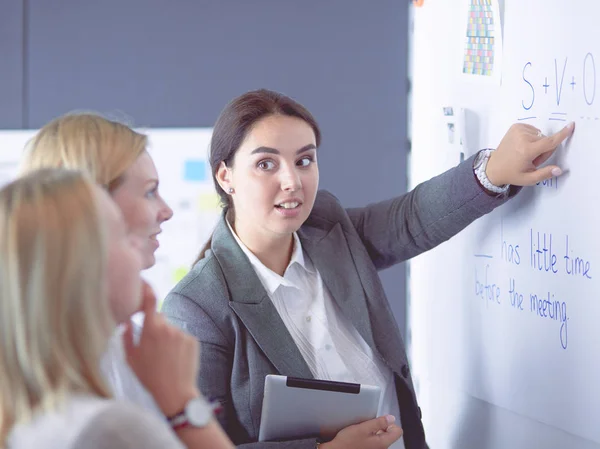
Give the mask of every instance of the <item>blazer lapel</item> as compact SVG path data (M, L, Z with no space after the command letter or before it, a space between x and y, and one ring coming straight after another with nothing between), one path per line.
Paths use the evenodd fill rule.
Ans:
M298 232L304 249L320 273L324 283L335 301L347 318L351 321L365 341L374 351L378 353L373 337L368 310L365 299L366 294L364 290L354 264L352 255L340 224L338 223L329 232L316 228L304 227Z
M314 378L308 366L254 270L250 262L235 240L228 227L224 215L217 226L213 235L211 248L221 267L229 288L231 300L229 305L240 319L261 349L276 368L283 375L307 378Z

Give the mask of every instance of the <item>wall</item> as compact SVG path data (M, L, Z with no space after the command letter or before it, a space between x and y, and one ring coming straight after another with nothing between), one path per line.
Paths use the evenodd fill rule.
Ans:
M408 3L391 0L348 2L344 0L289 2L275 0L235 1L212 1L106 0L99 2L24 0L3 0L0 4L0 101L0 128L36 128L61 113L76 109L92 109L134 121L134 125L154 127L210 127L227 101L247 90L262 87L278 90L295 97L313 112L323 128L324 138L320 153L321 187L333 191L346 206L358 206L402 193L406 185L406 94ZM383 273L384 283L399 322L404 326L405 270L401 265Z

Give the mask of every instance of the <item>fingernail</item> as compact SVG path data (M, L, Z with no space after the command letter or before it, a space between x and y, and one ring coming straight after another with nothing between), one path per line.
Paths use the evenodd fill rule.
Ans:
M393 415L386 415L386 419L388 423L389 424L390 424L394 423L396 419L395 418Z
M575 124L574 122L570 122L566 127L570 130L572 130L574 128Z
M559 176L563 173L561 169L557 167L556 167L552 169L551 174L554 176Z

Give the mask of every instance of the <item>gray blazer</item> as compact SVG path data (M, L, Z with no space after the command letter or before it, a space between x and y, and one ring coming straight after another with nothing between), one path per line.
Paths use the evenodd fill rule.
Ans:
M324 191L319 192L312 212L298 232L304 250L319 271L333 298L371 348L394 371L406 449L424 449L426 445L420 410L417 404L403 341L377 272L413 257L447 240L475 220L506 201L507 197L495 197L484 192L473 176L472 159L416 187L413 191L399 197L362 208L344 209L333 195ZM210 251L169 294L164 302L163 311L172 322L198 338L201 344L199 387L206 397L219 400L225 407L219 421L234 443L245 448L315 448L315 438L285 442L258 443L265 375L276 374L312 378L312 374L247 258L234 239L223 217L214 232Z

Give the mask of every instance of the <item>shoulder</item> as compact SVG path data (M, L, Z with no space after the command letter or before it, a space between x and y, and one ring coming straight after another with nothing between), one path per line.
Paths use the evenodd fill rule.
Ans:
M174 288L171 292L189 296L195 296L201 293L199 289L204 290L208 287L214 288L224 281L222 270L217 259L212 250L209 249L203 258L198 261L187 274Z
M220 265L213 252L209 250L203 259L197 262L187 275L172 289L165 299L161 307L161 311L171 323L188 333L195 336L203 342L217 343L232 342L232 324L235 320L229 304L231 300L227 281Z
M83 447L97 449L113 448L126 449L132 449L140 447L151 448L179 449L184 447L164 420L158 418L128 403L111 400L111 404L93 418L82 430L72 447Z
M327 235L337 227L347 236L358 237L356 228L357 218L359 219L369 207L349 209L344 208L338 198L328 191L320 190L317 195L313 209L307 220L302 227L305 237L312 235L312 238L321 238L325 235Z
M83 429L100 414L110 406L113 401L94 396L78 395L68 395L55 410L47 410L38 414L30 421L16 425L11 431L7 438L7 446L15 449L37 447L73 447L72 442L77 439Z
M336 196L326 190L321 190L317 193L312 210L305 224L307 226L325 228L331 227L337 223L348 218L348 216L345 210Z
M203 306L208 302L218 301L219 299L228 300L228 293L226 279L217 259L212 251L208 250L203 258L197 262L181 281L179 281L166 297L163 306L163 312L169 313L181 308L194 308L194 306Z
M329 215L345 211L341 204L338 198L330 192L326 190L319 190L317 193L313 210L311 214L324 215Z

